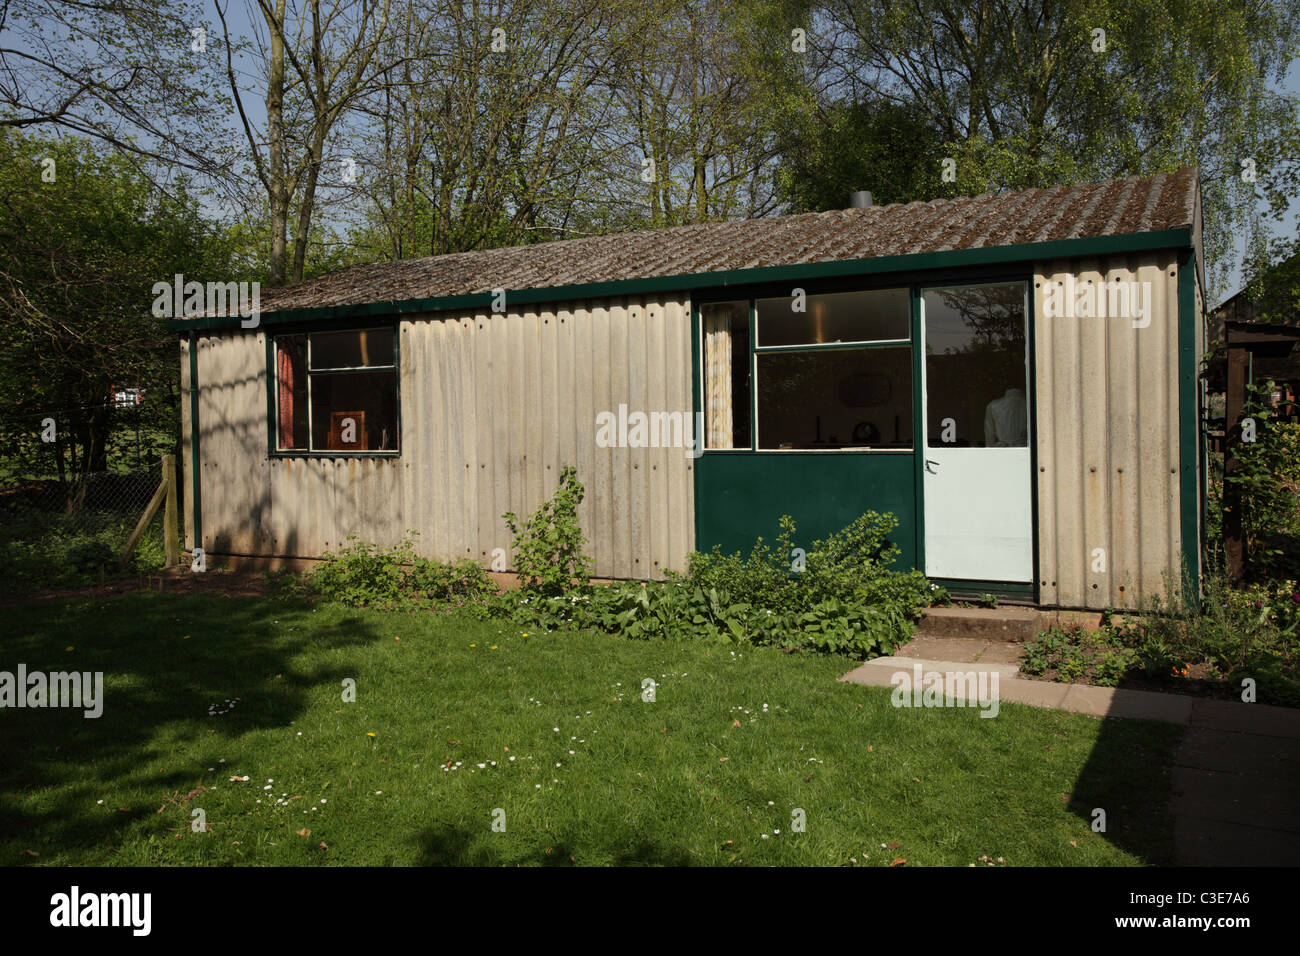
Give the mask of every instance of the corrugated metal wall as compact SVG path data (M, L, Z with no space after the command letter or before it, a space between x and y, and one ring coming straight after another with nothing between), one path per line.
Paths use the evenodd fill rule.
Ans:
M400 323L402 455L394 459L267 459L265 338L261 332L202 337L199 356L203 544L214 554L256 554L313 557L339 548L352 533L387 547L413 529L419 553L445 560L469 557L489 566L498 547L512 557L503 512L526 516L554 492L562 466L573 463L588 492L579 515L599 577L659 577L667 569L681 569L694 546L692 461L681 448L599 448L596 443L596 414L628 405L629 410L691 412L689 302L633 296L514 311L506 315L427 316Z
M1178 327L1177 256L1173 252L1038 263L1034 282L1039 578L1041 603L1083 608L1136 607L1164 591L1163 572L1179 573L1182 550L1179 516ZM1136 329L1129 318L1048 317L1047 299L1052 283L1066 283L1071 272L1077 285L1118 281L1150 283L1150 325Z

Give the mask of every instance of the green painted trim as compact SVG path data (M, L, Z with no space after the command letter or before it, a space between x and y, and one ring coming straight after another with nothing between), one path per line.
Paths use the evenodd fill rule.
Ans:
M913 447L915 455L914 484L916 547L916 568L925 574L925 520L924 469L926 458L927 409L924 403L924 389L923 376L926 351L922 340L922 287L914 284L910 288L913 394L913 416L914 432Z
M1196 314L1195 297L1196 268L1190 250L1185 250L1178 256L1178 394L1180 518L1183 570L1187 589L1186 600L1191 607L1199 607L1201 594L1201 570L1199 474L1199 429L1198 388L1199 362L1196 353L1196 324L1199 318Z
M638 278L505 291L507 306L708 288L714 289L768 282L793 281L1022 262L1167 249L1191 250L1194 240L1190 227L1150 232L868 258ZM273 311L261 317L261 325L301 321L320 322L369 316L491 308L492 291L458 295ZM241 327L239 316L168 319L168 327L175 330Z
M818 351L879 349L908 347L912 344L910 338L844 343L833 343L756 347L754 351L758 355Z
M702 323L700 302L693 298L690 303L691 321L690 335L691 343L691 379L693 423L698 422L702 424L701 433L696 436L696 451L700 452L704 448L707 429L701 416L702 408L702 366L701 327ZM693 550L699 551L698 540L700 521L700 477L698 465L703 455L698 455L691 461L692 481L692 532Z
M1030 428L1026 434L1030 452L1031 554L1032 577L1030 599L1036 604L1041 603L1040 553L1038 477L1039 470L1037 435L1037 371L1035 290L1034 279L1032 275L1024 281L1025 297L1025 308L1026 389Z
M200 451L198 364L198 350L196 332L190 331L188 337L190 377L191 429L190 438L191 452L193 548L202 548Z
M933 578L932 581L948 590L950 595L962 599L973 596L978 597L984 594L991 594L998 598L1027 599L1037 603L1037 595L1033 585L1013 582L979 581Z
M748 372L747 376L750 410L751 452L758 452L760 448L758 441L759 424L758 417L758 389L757 385L758 369L756 357L757 327L757 309L756 300L751 297L747 301L749 320L748 351Z

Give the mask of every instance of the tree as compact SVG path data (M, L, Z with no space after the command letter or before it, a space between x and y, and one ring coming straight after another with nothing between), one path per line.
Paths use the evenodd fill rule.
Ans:
M390 0L341 0L324 6L319 0L257 0L257 7L267 32L255 46L261 64L267 114L265 142L255 129L246 111L234 63L235 50L244 47L231 39L225 8L215 5L224 31L227 81L239 115L257 181L264 190L270 218L270 285L277 286L303 278L307 249L326 151L338 122L386 71L375 58L389 24ZM293 256L291 265L288 256L290 213L297 210L292 236ZM350 178L345 168L340 179Z
M852 103L840 101L818 106L787 123L781 141L781 163L777 174L778 194L792 212L819 211L846 207L851 191L869 189L876 205L930 200L935 194L934 170L943 154L940 134L917 107L885 101Z
M51 447L41 441L42 420L53 418L57 440L53 450L58 475L70 484L77 475L105 469L112 419L110 401L114 385L143 388L146 418L169 430L178 430L179 367L174 338L151 313L153 284L180 274L228 279L233 247L217 226L205 220L183 180L163 194L122 155L99 156L84 139L42 139L0 129L0 316L0 449L8 459L48 455Z
M0 0L0 128L56 130L93 139L135 159L143 170L145 162L191 170L223 181L232 158L217 121L227 104L221 98L215 48L210 47L200 5L186 0Z
M1297 8L1284 0L1225 5L1215 0L920 0L905 5L882 0L825 0L818 8L818 35L842 39L822 42L828 85L846 91L853 101L886 101L917 110L942 136L948 157L955 160L956 181L944 183L939 168L931 167L933 195L973 194L1005 187L1018 189L1168 171L1193 162L1202 168L1207 258L1226 274L1233 232L1252 227L1257 198L1279 212L1293 190L1297 157L1287 150L1297 127L1296 100L1273 91L1297 52Z

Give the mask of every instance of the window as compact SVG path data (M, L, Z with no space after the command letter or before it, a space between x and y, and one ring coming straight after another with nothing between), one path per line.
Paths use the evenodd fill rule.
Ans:
M839 349L806 349L757 354L757 360L759 450L880 448L911 449L913 442L912 362L910 346L882 348Z
M706 449L811 450L913 448L913 388L911 334L911 294L908 287L793 297L789 296L704 304L701 308ZM751 349L750 316L752 306L756 339Z
M276 446L279 451L392 453L398 451L397 378L394 330L387 328L337 332L304 333L278 336L275 340L275 366Z
M702 307L704 352L705 447L711 449L749 449L751 445L750 429L749 344L749 300L707 304Z
M924 291L927 401L927 443L929 447L1026 447L1028 425L1025 314L1025 286L1021 283L954 286Z
M785 346L815 345L910 339L910 293L907 288L806 296L804 302L789 296L756 300L758 338L757 345L762 348Z

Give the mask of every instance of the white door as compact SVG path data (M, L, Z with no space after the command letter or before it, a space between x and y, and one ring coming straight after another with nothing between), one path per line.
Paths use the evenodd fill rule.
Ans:
M927 289L922 294L923 495L925 574L937 578L993 582L1030 583L1033 575L1032 476L1029 442L1033 414L1028 402L1027 323L1027 289L1024 282L956 286Z

